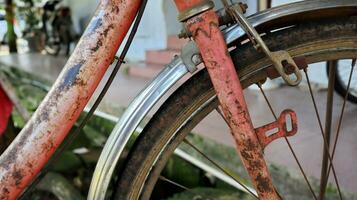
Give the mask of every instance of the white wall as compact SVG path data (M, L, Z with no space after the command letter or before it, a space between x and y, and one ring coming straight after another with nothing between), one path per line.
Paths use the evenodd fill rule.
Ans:
M166 37L167 39L166 24L163 9L162 2L168 0L149 0L147 6L146 10L143 17L136 36L129 51L127 56L128 60L132 60L136 61L145 59L145 50L157 50L166 48Z
M164 49L166 46L166 28L164 14L162 4L162 0L149 0L148 3L147 8L145 12L140 26L135 39L127 55L127 60L132 61L139 61L145 59L145 51L149 49L153 50L158 49ZM75 29L78 33L82 33L95 11L100 0L67 0L64 3L70 6L72 10L73 21Z
M70 6L72 10L72 17L74 25L74 27L77 33L82 33L86 27L86 26L93 15L100 1L101 0L74 0L76 1L70 0L63 0L63 4Z

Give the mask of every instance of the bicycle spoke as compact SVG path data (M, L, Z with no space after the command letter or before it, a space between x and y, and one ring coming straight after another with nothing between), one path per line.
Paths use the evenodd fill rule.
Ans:
M159 179L166 182L171 184L182 189L187 191L194 195L200 196L202 199L203 197L207 200L215 200L215 198L206 197L208 196L206 195L201 193L182 185L167 178L163 176L159 176Z
M304 179L307 184L310 191L315 200L317 200L317 197L314 191L313 190L312 186L309 181L305 172L303 169L301 164L288 138L286 136L284 137L287 144L296 162L297 163L301 173L302 173ZM275 119L276 120L278 120L277 116L274 111L271 104L266 95L261 85L262 84L258 84L258 86L271 112Z
M326 143L324 143L323 152L322 165L321 169L320 182L320 188L319 199L322 200L324 199L325 192L328 180L327 173L328 162L329 162L328 156L330 148L331 128L332 123L333 103L334 93L335 77L336 73L337 61L335 60L333 61L328 61L327 63L329 71L328 84L327 101L326 105L325 124L324 135L326 139Z
M344 112L348 96L351 84L352 76L353 76L354 68L356 64L356 59L353 59L352 61L350 75L349 73L349 78L346 91L346 95L345 95L341 111L339 119L337 128L336 135L334 142L331 159L332 160L334 159L335 153L336 148L338 140L340 133L340 131L344 114ZM332 168L333 171L333 165L330 164L328 169L327 176L328 177Z
M325 134L322 126L321 119L317 106L314 95L312 89L310 80L306 69L304 69L305 76L308 84L309 91L312 101L314 108L315 113L318 121L318 123L320 130L321 135L323 139L324 145L324 154L326 151L326 154L331 165L333 169L334 180L335 180L339 195L340 199L342 199L342 193L341 193L337 177L333 163L333 161L332 157L329 152L329 147L327 139L325 136ZM321 199L321 195L320 193L320 197ZM328 178L327 179L328 181ZM321 185L320 186L321 188Z
M208 161L220 170L225 174L231 178L238 184L244 188L245 190L249 192L249 194L250 194L257 199L258 199L258 196L252 191L244 184L239 180L237 179L233 176L226 170L222 167L216 162L208 156L202 151L189 141L185 138L184 140L184 144L185 143L188 145L198 153L202 156Z

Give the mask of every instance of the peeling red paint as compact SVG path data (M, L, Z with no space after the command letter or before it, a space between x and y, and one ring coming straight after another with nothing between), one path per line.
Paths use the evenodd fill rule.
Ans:
M242 88L236 71L234 65L230 56L224 39L218 24L218 18L215 11L211 10L191 18L186 23L187 28L191 33L201 52L202 57L211 79L224 113L229 124L233 135L235 139L239 153L256 189L260 199L277 200L281 198L274 188L268 169L263 156L263 150L255 133L249 114L244 97ZM187 0L176 0L175 2L181 11L188 8L182 9L183 5L189 5Z
M0 157L0 195L0 199L15 199L28 185L45 164L66 136L101 80L108 67L111 63L119 47L130 27L135 17L141 2L140 0L102 0L98 9L89 26L53 87L29 122L10 146Z

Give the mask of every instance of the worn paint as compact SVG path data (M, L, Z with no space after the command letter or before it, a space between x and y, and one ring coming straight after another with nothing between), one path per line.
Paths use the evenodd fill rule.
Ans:
M218 18L214 11L210 10L194 17L190 19L186 22L187 29L192 33L193 38L197 44L204 62L209 74L222 108L224 114L229 124L237 145L237 149L257 191L260 199L282 199L273 186L269 172L263 156L263 151L252 124L244 97L242 88L239 79L222 34L219 27ZM184 10L189 8L182 9L182 5L187 5L188 1L182 0L176 0L175 3L179 6L179 10Z
M130 27L140 6L141 0L102 0L94 17L85 33L82 37L76 48L53 87L31 119L26 125L19 135L5 152L0 156L0 199L15 199L30 183L38 173L64 139L93 93L113 59L119 47Z

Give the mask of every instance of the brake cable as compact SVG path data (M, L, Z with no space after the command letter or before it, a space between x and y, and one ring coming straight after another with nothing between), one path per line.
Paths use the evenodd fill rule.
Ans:
M68 137L49 160L46 165L39 173L30 186L22 193L18 199L21 200L25 198L27 194L29 194L39 182L47 173L50 169L53 163L55 163L66 149L69 147L78 136L84 127L88 122L91 118L106 94L123 63L125 63L124 59L125 59L127 53L133 41L136 34L144 13L148 0L143 0L138 11L136 18L129 35L121 54L117 59L117 62L105 85L91 108L82 121L72 134L68 136Z

